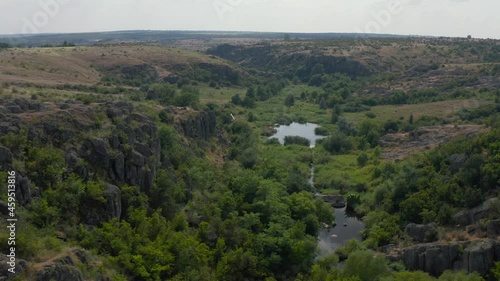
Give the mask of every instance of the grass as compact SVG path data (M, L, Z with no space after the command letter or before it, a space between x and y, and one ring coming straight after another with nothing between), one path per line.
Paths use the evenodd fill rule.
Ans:
M437 102L417 104L373 106L370 111L351 113L344 113L343 116L350 121L356 124L367 118L366 113L372 113L376 115L375 119L382 122L385 122L389 120L409 120L410 115L413 115L416 121L419 117L426 116L436 117L442 119L452 118L457 113L461 110L467 108L475 108L482 105L491 103L491 101L474 99L464 99L460 100L450 100Z
M357 154L347 154L345 155L337 155L329 157L329 162L315 165L315 186L320 189L324 194L339 193L340 191L340 185L344 185L348 189L341 190L345 192L353 192L356 185L365 184L370 182L375 166L370 163L363 167L360 167L357 162ZM328 153L319 146L315 151L317 158L319 154Z
M155 67L160 77L165 77L181 69L191 69L197 65L203 63L228 66L234 68L231 64L218 58L195 52L168 47L153 46L121 45L105 46L72 47L34 48L14 48L0 53L0 82L34 83L47 85L74 84L93 85L99 82L102 77L97 68L108 68L118 66L149 64Z
M243 98L246 92L246 88L236 87L221 88L219 89L213 88L206 86L201 86L200 89L201 94L200 97L200 102L204 104L212 103L219 104L224 104L230 102L233 95L238 94Z

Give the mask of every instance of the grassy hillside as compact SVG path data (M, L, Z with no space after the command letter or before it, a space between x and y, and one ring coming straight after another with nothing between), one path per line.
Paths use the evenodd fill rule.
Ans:
M197 53L175 48L135 45L109 45L107 46L77 47L18 48L12 48L0 51L0 82L17 83L29 83L50 85L71 84L93 85L108 82L113 79L122 79L135 86L162 80L170 76L179 76L207 83L211 81L220 82L231 80L227 83L238 83L239 70L229 63L222 60ZM213 75L219 75L216 79Z

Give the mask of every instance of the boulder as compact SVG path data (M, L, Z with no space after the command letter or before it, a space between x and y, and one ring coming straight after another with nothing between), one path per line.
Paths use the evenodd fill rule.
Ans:
M30 185L28 177L23 176L17 172L16 177L16 192L15 190L16 195L16 199L21 205L25 205L29 203L31 199L31 194Z
M214 112L210 111L204 111L198 115L182 122L181 125L186 136L192 138L198 138L206 140L215 134L216 128L216 116Z
M125 158L123 154L124 153L119 152L114 155L110 161L110 168L111 168L109 172L110 176L112 179L120 182L124 182L125 180Z
M135 146L135 150L141 154L146 157L149 157L154 154L153 153L149 146L149 145L141 143L136 143Z
M479 206L469 210L464 210L457 213L453 216L454 222L459 225L464 226L475 224L480 220L485 218L489 215L492 205L498 202L498 198L491 198L483 203L483 204Z
M335 208L342 208L346 207L346 203L345 198L341 195L322 195L321 197L325 202L329 203Z
M0 280L20 280L15 278L26 269L28 265L28 263L24 260L17 258L16 257L15 273L13 273L9 272L9 270L10 266L6 263L9 262L9 257L1 253L0 258Z
M13 158L13 156L10 150L7 148L3 146L0 146L0 167L5 170L10 168L12 164Z
M15 114L19 114L24 112L21 107L20 107L17 105L7 105L6 108L8 110L12 113Z
M53 263L46 265L36 273L36 281L84 281L83 276L80 270L75 267L71 257L67 256Z
M119 148L121 143L120 139L118 135L113 135L109 137L109 143L111 147L111 148L116 149L118 149Z
M140 153L134 150L129 153L129 154L127 158L127 161L136 166L142 167L145 163L145 157Z
M435 235L432 235L432 232L435 232L437 229L437 224L435 223L430 223L426 225L411 223L405 227L405 233L407 234L416 242L422 243L423 242L432 242L436 239Z
M488 223L487 228L487 234L489 238L496 239L500 234L500 219L496 219L498 220L493 220Z

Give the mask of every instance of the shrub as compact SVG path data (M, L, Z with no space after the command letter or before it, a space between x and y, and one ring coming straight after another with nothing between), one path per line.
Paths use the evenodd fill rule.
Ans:
M369 159L369 157L367 153L363 151L358 155L357 160L358 164L362 167L366 165Z
M374 255L374 253L370 251L358 251L351 254L345 263L345 267L344 271L345 275L353 277L353 276L357 276L363 281L375 281L380 280L380 278L384 276L389 275L389 269L386 261L384 256L378 255Z
M310 146L310 141L306 138L298 136L285 136L284 141L284 145L290 145L295 144L305 146Z
M351 139L344 134L340 132L338 132L333 134L329 137L320 141L324 148L326 150L333 154L337 154L346 153L350 151L353 147L353 143Z
M315 135L323 136L327 136L328 134L328 130L325 128L321 127L317 127L316 129L315 127Z

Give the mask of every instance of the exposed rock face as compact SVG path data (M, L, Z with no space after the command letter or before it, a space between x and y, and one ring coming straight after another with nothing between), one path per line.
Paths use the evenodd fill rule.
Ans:
M452 217L456 224L464 226L475 224L480 220L487 217L490 212L492 204L497 203L499 199L493 198L484 202L481 206L468 210L460 211Z
M106 110L108 117L123 120L120 124L116 125L116 129L120 132L120 136L116 134L111 135L105 139L98 138L85 141L80 148L77 156L67 156L67 163L74 163L68 166L75 166L75 159L82 158L91 164L91 168L95 171L106 170L110 181L117 185L121 184L136 185L140 187L142 191L147 193L151 190L156 174L156 168L160 159L160 144L157 138L157 130L156 126L151 118L143 114L134 112L134 108L131 104L124 102L106 103ZM80 177L88 171L80 169ZM132 127L131 123L132 121L136 122Z
M498 220L494 220L490 221L487 227L487 233L489 238L496 239L500 234L500 219L496 219Z
M31 194L29 180L28 178L21 175L21 174L17 173L16 176L16 199L20 204L25 205L30 202L31 198Z
M12 165L13 156L11 152L8 148L1 146L0 147L0 167L5 170L9 169Z
M17 259L17 262L15 266L15 273L12 273L7 270L11 267L8 263L9 259L6 255L2 254L1 256L0 254L0 280L16 280L16 276L17 276L21 273L27 268L28 264L26 261L21 259Z
M417 245L403 249L403 261L407 269L412 271L421 270L429 273L434 276L439 276L446 270L464 270L470 273L475 271L485 277L496 261L500 261L500 242L489 239L484 240L479 240L463 242L422 244Z
M422 243L423 242L431 242L436 239L433 236L431 232L436 230L437 226L437 224L436 223L432 223L425 225L416 224L414 223L409 223L405 228L405 233L407 234L416 242Z
M120 218L122 210L121 199L121 192L119 188L115 186L110 184L106 184L103 192L104 202L94 199L90 199L84 203L84 207L82 209L81 218L84 223L90 225L99 225L104 222L110 220L114 218Z
M37 272L36 280L39 281L84 281L83 276L80 270L75 267L71 257L67 256L67 257L61 259L51 264L45 265L42 269Z
M210 111L204 111L197 116L193 118L187 120L182 123L182 127L185 135L191 138L201 138L206 140L212 136L213 136L216 130L216 116L214 112Z

